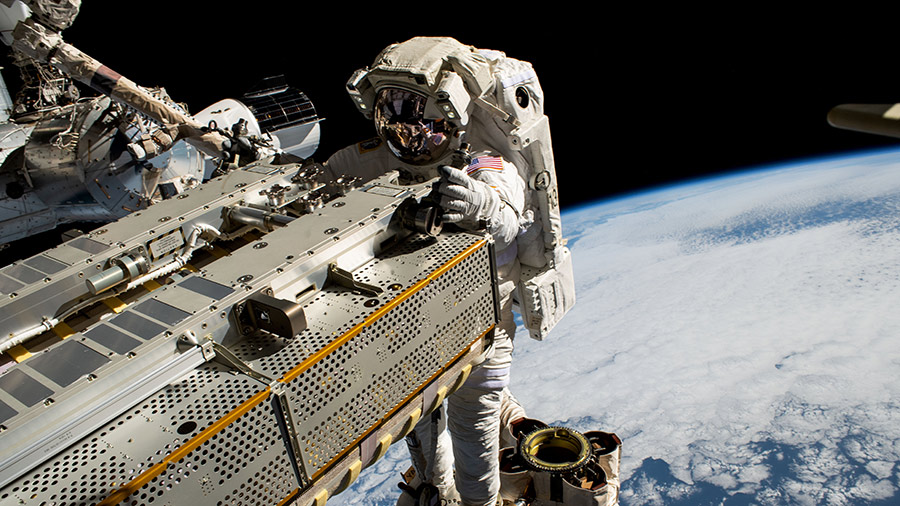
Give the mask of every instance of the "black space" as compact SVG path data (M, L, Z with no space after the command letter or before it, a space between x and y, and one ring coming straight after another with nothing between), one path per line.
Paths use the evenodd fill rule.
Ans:
M164 86L172 97L196 112L221 98L238 97L266 75L285 74L290 84L306 92L324 119L322 141L315 158L323 160L335 150L373 135L372 126L357 113L342 89L353 70L369 64L385 45L419 35L450 35L467 44L505 51L509 56L533 62L544 88L564 206L693 177L891 144L894 140L831 128L826 121L827 111L836 104L852 102L892 103L900 101L900 46L885 14L862 12L857 20L847 12L815 12L816 22L805 15L788 17L783 12L661 11L646 4L593 15L561 5L544 4L540 10L511 7L480 16L461 6L420 6L409 4L338 5L261 2L255 12L249 5L197 0L174 3L157 3L86 0L74 25L63 33L65 39L141 86Z

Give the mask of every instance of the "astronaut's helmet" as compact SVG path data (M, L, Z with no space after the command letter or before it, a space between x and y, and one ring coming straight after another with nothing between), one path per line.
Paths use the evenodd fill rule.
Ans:
M373 111L373 117L378 134L387 144L395 156L404 162L413 165L427 165L438 161L448 154L452 141L459 128L447 121L437 108L434 98L404 88L388 86L377 90Z

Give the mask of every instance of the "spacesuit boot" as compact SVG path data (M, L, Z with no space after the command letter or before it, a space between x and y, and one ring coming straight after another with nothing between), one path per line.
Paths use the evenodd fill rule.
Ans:
M450 435L445 429L445 411L443 407L431 416L421 421L407 438L407 444L417 477L409 484L412 492L402 494L397 506L428 504L433 499L429 494L436 494L439 499L435 504L447 505L462 504L454 479L453 468L453 449ZM515 446L515 439L511 425L527 416L524 409L506 386L500 393L500 447ZM511 496L503 491L504 480L501 472L501 496ZM428 485L434 486L429 491Z
M452 442L450 436L446 429L446 410L442 405L429 416L421 420L406 438L407 445L416 475L415 479L409 484L415 492L414 494L402 494L398 506L403 504L404 495L414 495L416 500L413 504L429 504L433 502L430 495L436 495L435 504L455 504L459 497L454 484Z

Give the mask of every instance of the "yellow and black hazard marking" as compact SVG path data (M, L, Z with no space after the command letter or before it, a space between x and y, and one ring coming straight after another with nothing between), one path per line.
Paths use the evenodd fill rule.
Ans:
M151 260L155 262L166 256L181 250L184 246L186 241L183 232L181 228L177 228L158 236L147 243L147 248L149 252Z

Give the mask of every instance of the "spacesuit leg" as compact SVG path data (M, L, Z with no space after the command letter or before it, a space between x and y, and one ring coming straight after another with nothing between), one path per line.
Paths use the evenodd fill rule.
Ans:
M463 504L467 506L494 506L500 486L499 477L499 415L501 396L501 390L485 390L464 386L449 399L449 424L453 441L453 453L456 465L457 488Z
M414 468L423 483L430 483L436 487L443 498L457 498L453 476L453 461L452 444L450 436L446 429L446 409L442 406L429 415L423 418L406 438L407 445Z
M454 480L453 469L454 458L451 437L446 428L446 410L443 406L428 417L420 421L412 432L407 436L406 441L416 473L425 483L430 483L436 487L444 499L460 499ZM500 392L499 418L500 448L516 444L508 424L527 415L524 409L506 386Z
M456 471L456 486L463 504L469 506L494 506L500 488L499 465L499 451L502 407L504 392L509 382L509 372L515 328L511 307L511 296L501 301L501 319L495 331L494 340L484 362L475 367L466 383L456 392L448 398L448 424L451 433Z

